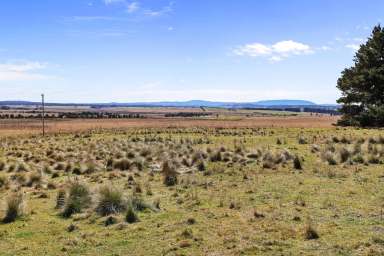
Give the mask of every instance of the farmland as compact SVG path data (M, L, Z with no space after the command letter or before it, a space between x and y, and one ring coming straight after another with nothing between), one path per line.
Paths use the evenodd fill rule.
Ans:
M336 117L301 115L289 116L246 116L220 115L213 118L153 118L119 120L103 119L83 119L48 121L48 136L41 138L38 120L31 120L28 128L2 128L0 156L0 193L2 201L0 232L0 255L244 255L380 255L384 253L383 228L383 182L384 140L381 130L332 127ZM9 213L16 208L16 216Z
M303 128L309 127L316 128L330 128L336 123L339 117L325 114L307 113L300 113L285 111L259 110L231 110L216 108L209 108L205 109L197 108L124 108L92 109L88 107L78 108L73 107L59 108L48 108L46 112L46 129L48 133L59 133L85 131L99 129L152 128L190 128L195 127L218 128L247 128L278 127ZM0 118L0 134L6 135L17 134L36 134L41 133L42 126L41 121L41 109L20 107L13 109L0 111L0 116L7 117L12 116L15 118ZM65 118L59 118L58 116L68 116ZM120 114L120 118L115 116Z

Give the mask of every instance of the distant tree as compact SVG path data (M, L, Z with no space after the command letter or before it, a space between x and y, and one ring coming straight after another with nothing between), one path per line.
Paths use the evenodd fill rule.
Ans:
M337 83L337 88L342 91L342 96L337 102L342 105L340 110L343 115L339 122L340 125L371 127L380 127L384 126L384 29L379 24L373 28L372 34L368 39L366 43L361 45L354 58L354 64L351 68L346 68L343 72Z

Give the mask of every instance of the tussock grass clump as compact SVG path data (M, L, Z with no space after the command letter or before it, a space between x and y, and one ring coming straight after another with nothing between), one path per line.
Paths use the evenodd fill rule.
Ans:
M349 150L344 147L342 147L341 149L340 147L339 154L340 158L340 162L343 163L347 162L348 160L351 156L351 154Z
M17 172L28 172L29 170L29 166L27 166L24 162L20 162L22 163L19 163L17 168Z
M42 176L41 172L35 171L37 172L33 172L29 174L28 179L26 184L27 186L32 187L34 185L40 185L40 184L42 181Z
M320 151L320 147L316 144L313 144L311 147L311 152L314 153L319 152Z
M55 209L62 209L64 207L67 193L66 192L64 189L60 189L57 193L56 198L56 204Z
M365 161L364 156L362 154L358 154L354 156L352 160L354 160L352 161L356 163L363 164Z
M3 188L8 186L9 182L8 177L4 175L0 175L0 188Z
M98 169L98 167L96 163L92 162L88 162L86 165L85 171L83 171L87 174L90 174L95 173Z
M114 161L113 166L113 168L123 171L130 170L132 164L130 160L125 158L120 160Z
M223 157L222 158L222 153L221 151L217 151L213 153L210 156L210 161L213 162L218 162L222 161Z
M263 156L262 162L263 168L271 169L275 167L275 159L273 154L269 151L267 151Z
M62 216L68 218L73 214L75 213L79 213L85 208L89 207L91 203L91 197L89 189L86 185L78 181L75 181L70 183L68 191L68 197L67 197L63 212L62 211Z
M0 160L0 171L1 171L5 170L6 164L4 160Z
M334 153L330 151L327 151L322 154L322 159L328 163L330 165L337 165L337 162L335 158Z
M126 222L130 223L134 223L139 221L139 219L132 205L130 204L128 204L127 210L125 216L125 218Z
M379 164L381 163L380 158L376 155L370 155L368 158L368 163L373 164Z
M298 143L301 144L308 144L308 142L306 138L302 136L301 135L298 139Z
M105 216L118 213L124 210L125 208L125 204L122 191L118 189L114 188L110 185L105 185L99 189L99 195L98 202L96 210L100 215Z
M174 165L169 161L165 161L163 164L162 169L162 171L164 179L163 183L167 186L172 186L176 185L178 181L177 176L178 174Z
M293 165L296 170L302 170L302 163L300 157L296 155L293 161Z
M319 235L315 228L313 227L311 223L309 223L305 226L304 233L304 238L307 240L311 240L320 238L319 237Z
M6 198L5 204L6 204L4 219L3 217L2 222L4 223L9 223L13 222L19 217L23 214L23 205L24 201L22 193L15 193L10 195Z
M201 160L201 161L197 163L197 169L201 172L202 172L206 171L207 167L206 169L206 165L204 161L205 160Z

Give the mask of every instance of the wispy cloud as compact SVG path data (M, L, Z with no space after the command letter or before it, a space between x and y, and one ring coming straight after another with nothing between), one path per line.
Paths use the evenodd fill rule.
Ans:
M85 21L90 21L88 22L97 21L118 21L123 20L122 18L109 16L72 16L74 17L66 18L66 21L80 21L78 22Z
M41 80L51 78L48 76L38 72L42 70L47 68L47 64L39 62L25 61L20 61L18 62L0 63L0 81L22 81Z
M103 2L107 5L119 3L124 3L127 1L125 0L103 0Z
M174 2L170 2L166 5L159 9L155 9L142 7L139 1L117 0L103 0L103 2L107 5L119 5L126 9L126 12L130 14L134 14L139 15L146 17L159 17L170 13L174 10L173 9Z
M272 62L277 62L294 55L300 55L313 53L314 51L310 46L302 43L291 40L287 40L283 41L277 42L271 45L268 45L260 43L253 43L240 46L234 49L233 52L234 54L239 56L258 57L266 57Z
M168 5L165 6L158 10L147 9L143 11L143 14L150 17L157 17L165 15L171 13L173 11L173 7L174 3L173 2L169 2Z
M355 51L356 51L361 47L357 44L349 44L345 45L345 47L351 49Z
M133 3L129 3L127 6L127 12L129 13L133 13L139 10L140 8L140 6L138 2L131 2Z
M131 31L115 29L101 29L99 30L90 31L78 30L73 30L67 31L67 35L69 36L76 37L85 37L83 36L90 37L98 38L109 37L121 37L126 36L134 32Z

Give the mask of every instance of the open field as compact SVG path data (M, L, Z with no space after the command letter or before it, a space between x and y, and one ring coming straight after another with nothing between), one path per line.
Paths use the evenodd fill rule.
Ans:
M321 116L300 115L296 116L286 116L244 117L225 116L217 119L199 118L159 118L125 119L59 119L48 119L46 125L47 132L51 133L70 132L84 131L94 129L114 129L137 128L170 128L174 127L181 128L201 127L212 128L255 128L268 127L305 128L330 128L338 120L338 116L333 116L325 115ZM0 121L0 134L5 135L18 134L22 133L27 134L36 134L41 132L41 120L37 119L4 119Z
M278 122L267 119L270 128L261 128L252 120L227 122L194 120L151 120L145 128L137 128L144 125L136 120L121 121L125 124L113 130L98 130L60 134L51 134L44 139L37 135L2 136L0 142L0 196L2 203L0 215L4 223L0 224L0 255L384 255L384 199L383 186L384 138L381 130L345 129L330 127L326 128L290 128L289 118L284 119L284 128L278 128ZM102 123L106 129L112 122L87 121L85 130ZM81 120L60 122L67 131L73 131L71 123L79 124ZM10 209L16 209L17 216L10 215ZM291 121L293 127L299 123Z

